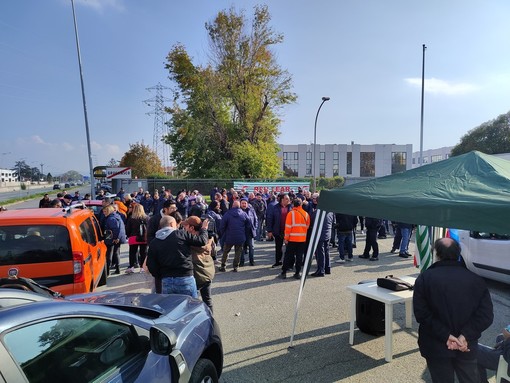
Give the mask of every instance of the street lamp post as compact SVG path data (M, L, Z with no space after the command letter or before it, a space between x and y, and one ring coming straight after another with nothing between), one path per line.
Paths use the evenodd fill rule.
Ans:
M315 194L316 190L316 141L317 123L318 117L322 106L326 101L330 100L330 97L322 97L322 101L317 111L314 128L314 138L313 155L313 159L312 163L313 169L313 191Z
M92 160L91 148L91 144L88 120L85 93L83 75L79 42L78 31L75 11L74 4L74 0L71 0L72 9L74 26L76 45L78 59L80 78L82 98L82 101L84 113L85 126L87 143L87 148L89 163L90 180L91 196L94 196L94 178Z

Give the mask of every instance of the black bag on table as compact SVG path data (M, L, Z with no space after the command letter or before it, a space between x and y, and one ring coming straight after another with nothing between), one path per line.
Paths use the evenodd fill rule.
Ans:
M389 275L384 278L378 278L377 281L377 286L385 288L394 291L413 290L414 286L411 284L399 278L395 277L392 276L394 275Z

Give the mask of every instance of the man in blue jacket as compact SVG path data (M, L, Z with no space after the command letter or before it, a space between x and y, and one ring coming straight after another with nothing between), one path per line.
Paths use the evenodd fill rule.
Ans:
M220 232L222 233L224 244L221 265L218 271L226 271L226 264L230 250L234 247L235 249L235 254L233 264L233 272L237 272L240 262L241 254L243 250L243 246L246 240L246 233L249 227L249 219L245 212L241 210L239 201L234 201L232 206L222 218Z
M278 203L271 208L268 208L266 218L267 236L270 241L274 237L275 245L275 263L271 266L274 268L282 265L283 249L284 238L285 222L286 216L292 208L290 205L290 197L286 194L280 194L277 199Z
M255 210L249 202L247 198L243 197L245 198L241 198L240 203L241 210L246 213L249 221L248 228L246 234L246 240L243 246L243 250L240 262L240 266L244 266L245 257L243 253L248 252L250 266L254 266L254 238L256 237L258 224L258 219Z

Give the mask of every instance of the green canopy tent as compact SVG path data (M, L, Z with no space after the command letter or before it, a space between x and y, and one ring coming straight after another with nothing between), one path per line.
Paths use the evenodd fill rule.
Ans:
M321 192L318 208L322 210L354 215L389 219L393 221L432 226L501 233L510 233L510 162L501 158L474 151L469 153L400 173L347 186L341 189Z
M325 212L330 212L389 219L393 221L422 225L498 233L510 233L510 162L501 158L474 151L469 153L400 173L350 185L341 189L321 191L317 212L304 264L309 265L319 239ZM303 272L297 300L290 343L292 347L300 303L307 274Z

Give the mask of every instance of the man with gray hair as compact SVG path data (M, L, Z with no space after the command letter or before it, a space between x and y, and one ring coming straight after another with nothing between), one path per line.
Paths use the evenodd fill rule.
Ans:
M460 245L451 238L441 238L435 241L434 248L437 260L433 265L419 275L414 285L413 304L415 317L419 325L419 334L418 343L421 355L426 359L428 369L434 383L453 383L455 374L460 383L479 383L479 374L477 366L477 344L482 332L492 324L493 318L493 308L490 294L483 279L467 269L461 256Z

